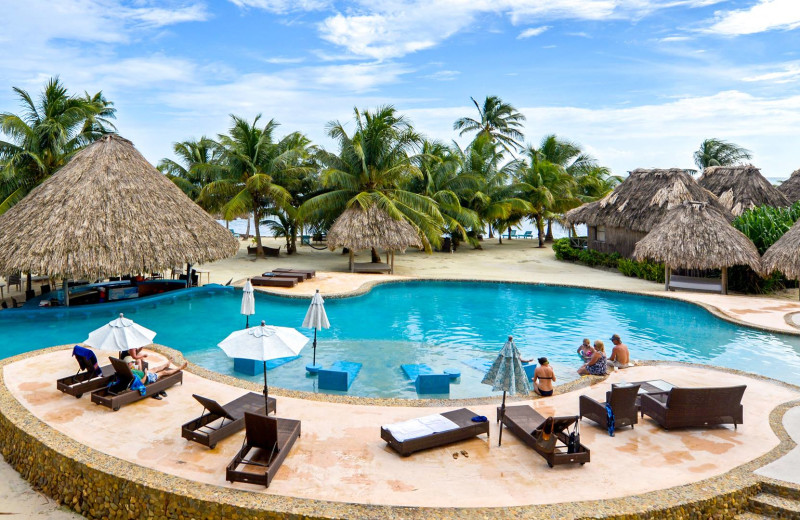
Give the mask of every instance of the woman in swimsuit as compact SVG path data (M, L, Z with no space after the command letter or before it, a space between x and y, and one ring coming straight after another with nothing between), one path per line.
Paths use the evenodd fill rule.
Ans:
M538 362L539 366L536 367L533 378L532 379L535 393L543 397L549 396L553 396L553 384L556 380L555 374L546 357L539 357Z
M581 357L584 363L588 361L593 357L594 351L591 345L590 339L585 337L582 343L578 348L577 352Z
M604 350L604 343L600 340L596 340L594 346L595 352L591 359L578 370L578 374L583 375L606 375L606 356Z

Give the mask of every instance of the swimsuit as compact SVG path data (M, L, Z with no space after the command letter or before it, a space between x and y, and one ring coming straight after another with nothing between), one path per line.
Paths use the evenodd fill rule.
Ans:
M541 390L538 391L540 395L544 397L551 396L552 396L554 391L552 390L547 391L539 389Z
M593 365L590 365L586 367L588 373L592 375L606 375L606 358L603 354L600 359Z

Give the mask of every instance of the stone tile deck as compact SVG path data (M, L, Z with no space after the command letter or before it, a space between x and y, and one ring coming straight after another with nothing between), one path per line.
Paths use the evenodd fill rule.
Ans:
M388 448L378 435L380 425L452 408L440 406L422 408L411 406L373 406L309 400L283 395L278 398L278 415L302 420L302 435L269 488L224 482L224 468L239 447L244 433L236 434L210 451L180 438L180 425L200 413L200 407L190 396L194 393L210 396L223 403L244 393L243 389L186 372L183 385L172 388L164 401L146 399L115 412L91 404L87 396L79 400L56 391L54 380L73 371L68 349L28 357L4 366L3 376L7 390L33 415L52 428L89 447L132 464L156 468L167 474L223 488L247 489L257 493L339 502L430 507L501 507L616 498L675 487L720 475L770 451L780 443L770 426L770 412L779 404L800 398L800 392L787 385L709 368L674 365L641 366L614 373L605 382L545 399L525 400L544 414L577 414L578 394L585 393L601 399L611 383L626 380L664 379L681 386L718 386L748 384L744 397L744 426L666 432L646 418L633 430L625 428L612 438L586 420L581 427L582 442L592 450L592 461L585 466L548 468L544 460L505 431L502 448L497 446L497 424L491 422L491 441L483 437L448 447L424 451L404 459ZM492 418L499 399L479 399L467 406L477 413ZM465 449L469 455L454 459L452 453Z

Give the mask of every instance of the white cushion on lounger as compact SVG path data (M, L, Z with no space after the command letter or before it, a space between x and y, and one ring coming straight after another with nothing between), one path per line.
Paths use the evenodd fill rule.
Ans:
M459 426L452 421L438 414L432 415L384 426L384 428L391 432L395 439L400 442L450 430L457 429Z

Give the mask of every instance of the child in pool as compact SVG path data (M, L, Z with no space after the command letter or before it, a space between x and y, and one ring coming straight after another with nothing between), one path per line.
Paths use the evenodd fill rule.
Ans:
M581 357L584 362L586 362L590 360L594 354L594 350L592 346L589 338L584 338L582 344L578 347L577 352Z

